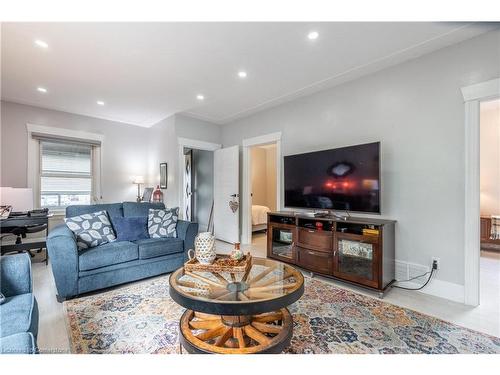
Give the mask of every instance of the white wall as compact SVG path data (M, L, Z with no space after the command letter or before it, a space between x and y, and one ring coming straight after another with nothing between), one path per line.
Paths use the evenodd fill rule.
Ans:
M179 179L183 177L179 173L179 151L178 138L186 138L208 142L217 143L221 143L221 126L186 116L182 115L174 115L159 122L149 129L149 178L150 182L159 183L159 163L163 162L167 162L168 166L168 188L163 191L165 204L169 207L175 207L179 205Z
M91 132L104 135L102 162L103 202L136 201L137 187L132 182L135 175L145 175L146 186L157 186L160 178L159 167L160 162L168 162L168 188L163 191L165 204L171 207L178 206L178 136L200 140L220 143L220 126L185 116L176 115L165 119L150 128L146 128L85 116L31 106L1 101L1 161L0 186L27 187L27 123Z
M481 215L489 216L492 215L500 215L500 100L481 104L480 125L480 203Z
M460 87L500 77L500 31L495 31L363 78L336 87L259 113L224 126L222 132L223 145L238 145L244 139L278 131L282 131L282 149L284 155L376 141L382 141L382 216L397 220L396 253L398 259L430 266L432 255L441 258L441 267L435 278L460 286L464 284L464 108Z
M102 159L102 172L103 200L107 202L126 201L135 200L137 193L137 186L132 184L133 177L137 175L146 175L148 170L148 129L126 124L36 107L1 101L1 186L27 187L27 153L28 139L26 123L98 133L104 135Z

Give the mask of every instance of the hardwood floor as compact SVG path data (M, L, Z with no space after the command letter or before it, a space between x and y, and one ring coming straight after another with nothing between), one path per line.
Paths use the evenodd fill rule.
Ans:
M483 251L481 255L481 305L475 308L417 292L394 289L388 292L384 298L386 302L412 309L466 327L496 336L500 336L500 252ZM41 254L34 258L33 265L34 291L39 304L40 316L38 344L42 351L52 353L69 352L69 343L66 329L65 316L63 305L57 302L55 297L56 291L50 267L44 265ZM265 234L256 234L253 239L253 244L241 246L244 251L251 251L253 256L265 257L266 252L266 239ZM331 284L367 295L376 297L376 294L362 289L328 279L323 279ZM233 245L217 241L217 251L221 253L229 253L233 247ZM305 276L310 274L306 271Z

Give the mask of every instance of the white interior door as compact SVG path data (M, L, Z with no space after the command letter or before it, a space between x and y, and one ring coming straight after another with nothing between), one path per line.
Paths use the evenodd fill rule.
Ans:
M239 145L221 149L214 151L214 233L216 238L227 242L234 243L239 242L239 218L240 214L239 199Z

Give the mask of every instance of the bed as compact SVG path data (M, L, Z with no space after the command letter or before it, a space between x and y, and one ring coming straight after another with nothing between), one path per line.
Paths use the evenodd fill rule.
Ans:
M265 206L257 205L252 205L252 232L260 231L268 229L267 228L267 213L271 211L269 207Z

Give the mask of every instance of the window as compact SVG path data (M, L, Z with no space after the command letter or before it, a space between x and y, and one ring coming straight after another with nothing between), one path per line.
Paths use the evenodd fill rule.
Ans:
M92 168L92 145L53 140L40 140L40 206L50 208L62 208L70 205L91 203L93 181Z

